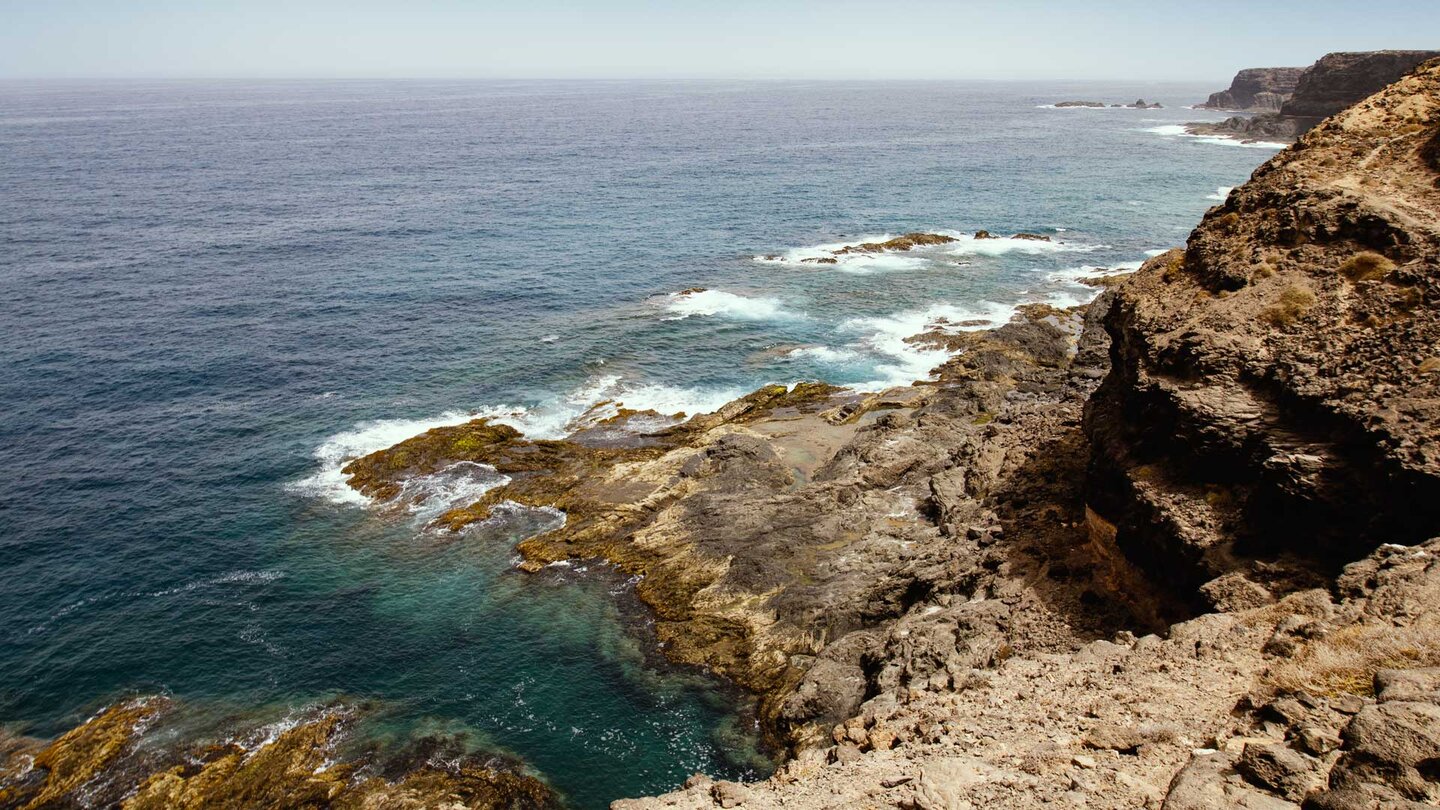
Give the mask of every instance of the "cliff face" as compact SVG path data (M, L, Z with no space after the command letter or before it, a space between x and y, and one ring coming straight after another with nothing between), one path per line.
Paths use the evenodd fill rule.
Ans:
M1440 51L1414 51L1387 50L1372 52L1339 52L1326 55L1299 76L1293 95L1280 110L1282 115L1321 119L1335 114L1384 88L1422 63L1440 55Z
M1262 168L1197 227L1184 251L1154 259L1120 292L1106 322L1114 342L1112 372L1090 403L1087 424L1096 450L1089 487L1091 506L1119 529L1119 544L1156 575L1191 592L1228 571L1245 570L1263 585L1286 590L1309 582L1303 572L1354 560L1382 542L1417 543L1440 530L1440 299L1440 177L1435 160L1440 151L1440 64L1440 60L1323 125ZM1285 565L1272 562L1281 557L1305 560Z
M1248 117L1234 117L1217 124L1191 124L1190 129L1193 134L1217 134L1248 139L1293 140L1327 117L1357 103L1395 81L1428 59L1440 56L1440 51L1404 51L1389 50L1372 52L1342 52L1329 54L1301 72L1295 81L1292 95L1272 108L1279 111ZM1262 104L1253 105L1258 110L1275 100L1267 96ZM1207 102L1209 108L1230 108ZM1223 93L1211 97L1212 102Z
M1275 68L1248 68L1238 72L1227 90L1212 94L1204 104L1198 106L1209 109L1232 110L1258 110L1279 112L1282 104L1295 92L1297 83L1305 68L1295 67Z

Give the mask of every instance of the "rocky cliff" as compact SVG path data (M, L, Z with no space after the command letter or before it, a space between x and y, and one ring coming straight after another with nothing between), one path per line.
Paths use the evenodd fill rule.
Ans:
M1195 231L1186 248L1156 258L1092 305L1078 347L1060 363L1076 395L1100 372L1105 382L1086 398L1083 431L1073 424L1073 399L1022 384L1008 393L979 445L923 472L931 482L926 512L943 531L950 515L994 514L997 526L948 533L948 565L959 572L871 633L886 640L860 657L865 699L823 746L806 747L768 783L743 787L696 778L682 791L627 807L972 807L1357 808L1433 806L1440 798L1440 425L1440 66L1439 60L1320 126L1259 170ZM909 416L920 422L949 395L945 384ZM987 449L1015 460L986 474ZM956 361L985 369L987 362L969 353Z
M1254 110L1278 112L1283 104L1295 91L1297 83L1305 68L1295 67L1277 68L1248 68L1238 72L1227 90L1211 94L1205 103L1197 106L1201 108L1224 110Z
M1246 139L1293 140L1327 117L1357 103L1405 75L1421 63L1440 55L1440 51L1410 51L1389 50L1370 52L1343 52L1327 54L1295 78L1293 93L1271 112L1249 117L1233 117L1217 124L1191 124L1190 131L1194 134L1216 134ZM1208 108L1227 109L1222 105L1207 103ZM1264 103L1269 104L1275 100L1267 96ZM1224 94L1211 95L1212 102Z
M1206 216L1185 250L1157 260L1119 292L1106 324L1115 341L1113 372L1089 405L1088 425L1096 448L1089 491L1094 509L1120 528L1119 543L1171 586L1193 588L1254 556L1273 558L1264 577L1308 582L1299 569L1330 570L1388 541L1408 544L1426 540L1440 523L1440 322L1431 311L1440 297L1435 268L1440 256L1440 190L1436 189L1434 115L1440 96L1432 65L1332 120L1266 165ZM1280 556L1305 559L1281 565Z

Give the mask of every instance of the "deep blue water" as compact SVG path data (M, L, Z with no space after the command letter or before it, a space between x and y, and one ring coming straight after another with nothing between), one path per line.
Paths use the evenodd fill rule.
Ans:
M1222 186L1238 185L1271 152L1146 131L1208 115L1181 109L1216 87L906 83L169 82L0 84L0 706L0 720L50 735L123 693L164 691L196 704L267 720L340 696L385 707L365 733L395 742L420 733L452 733L520 755L581 807L675 786L696 769L735 777L763 773L725 688L657 661L627 584L603 572L556 568L534 577L513 572L511 545L538 513L447 539L422 530L424 515L400 515L348 500L337 471L343 459L475 411L504 417L533 434L562 435L567 419L603 396L669 411L705 409L766 382L818 378L873 387L913 379L934 361L899 342L934 319L1003 318L1018 301L1083 301L1091 291L1066 279L1179 244ZM961 242L942 250L823 266L800 263L823 245L912 230L970 232L1043 232L1053 243ZM1145 95L1169 110L1054 110L1038 106L1070 97L1126 101ZM695 285L712 291L684 300L669 294Z

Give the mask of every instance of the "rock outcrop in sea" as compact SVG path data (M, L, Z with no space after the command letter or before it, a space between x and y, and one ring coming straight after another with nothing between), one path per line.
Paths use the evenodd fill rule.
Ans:
M376 755L341 756L336 749L361 710L341 705L318 707L302 716L215 741L191 745L176 742L180 734L166 725L178 707L165 697L141 697L118 702L52 742L0 735L0 807L39 810L43 808L116 807L125 810L208 810L212 808L332 808L354 810L393 808L454 808L537 810L560 807L556 797L544 783L520 772L516 763L473 757L460 749L448 750L445 740L420 741L412 751L384 757Z
M697 775L670 795L616 802L621 810L728 807L1097 808L1402 808L1440 803L1440 211L1440 59L1306 133L1208 214L1183 247L1154 258L1125 280L1109 276L1093 304L1065 309L1033 304L998 328L972 332L938 320L910 341L954 353L928 380L865 396L822 383L765 387L710 414L688 417L616 410L563 441L538 441L484 420L435 430L352 462L350 485L378 499L404 497L406 481L461 462L490 464L510 481L436 521L456 532L505 508L561 508L566 523L518 544L527 570L565 559L601 557L642 578L636 592L653 609L666 656L728 677L759 695L764 730L789 758L770 780L745 786ZM107 770L124 741L101 716L72 733L97 739L62 756L11 755L0 782L13 806L39 806ZM155 766L144 790L176 797L203 783L214 801L244 795L243 760L207 776L208 763ZM375 783L375 790L400 790L409 777Z
M1293 93L1275 111L1249 117L1237 116L1218 123L1195 123L1186 126L1190 134L1226 136L1247 140L1293 141L1325 118L1355 104L1400 78L1425 61L1440 56L1440 51L1417 51L1388 50L1369 52L1340 52L1327 54L1296 77ZM1267 96L1263 102L1268 106L1274 99ZM1207 103L1210 108L1230 109Z
M1278 68L1251 68L1240 70L1233 79L1228 89L1211 94L1205 103L1196 106L1198 108L1237 111L1256 111L1279 112L1284 102L1291 97L1305 68L1297 67L1282 67Z
M1109 107L1118 108L1145 109L1164 109L1160 102L1148 103L1142 98L1131 104L1112 103L1108 105L1103 102L1077 100L1057 102L1053 106L1057 108L1105 108Z

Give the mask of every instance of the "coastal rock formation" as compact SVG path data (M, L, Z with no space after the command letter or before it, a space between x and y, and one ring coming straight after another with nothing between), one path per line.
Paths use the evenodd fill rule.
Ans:
M497 760L479 761L462 753L428 750L413 757L338 759L335 749L356 712L343 706L327 707L276 731L269 728L193 748L171 746L155 727L164 723L175 707L165 698L140 698L114 704L51 743L15 738L0 747L0 806L9 808L118 807L124 810L172 810L176 808L334 808L346 810L379 810L383 808L501 808L523 810L559 807L556 798L544 784Z
M1058 108L1107 108L1105 107L1140 109L1162 109L1163 105L1159 103L1148 103L1142 98L1131 104L1112 104L1108 105L1103 102L1093 101L1068 101L1058 102L1052 106Z
M1299 67L1284 67L1280 68L1251 68L1239 70L1227 90L1211 94L1205 103L1196 106L1200 108L1222 110L1279 112L1282 105L1294 92L1301 75L1306 69Z
M1293 141L1325 118L1355 104L1400 78L1425 61L1440 56L1440 51L1387 51L1370 52L1342 52L1328 54L1298 75L1292 96L1284 101L1277 111L1250 117L1233 117L1217 124L1201 123L1186 125L1191 134L1211 134L1250 140Z
M1335 114L1384 88L1422 63L1439 56L1440 50L1386 50L1371 52L1344 52L1328 54L1319 60L1299 77L1294 95L1282 106L1281 114L1293 117L1321 119Z
M1099 380L1105 353L1093 345L1099 322L1083 338L1084 311L1031 306L1010 323L984 333L940 322L913 341L963 351L928 383L862 396L819 384L767 387L714 413L637 437L631 446L588 447L583 432L564 442L533 442L483 420L436 430L350 464L351 485L380 498L398 497L404 480L462 462L487 464L511 479L476 504L441 515L436 524L459 531L507 503L564 510L565 525L519 543L528 570L569 558L601 557L642 578L636 593L657 612L656 629L668 657L719 673L759 694L761 717L772 740L795 751L831 745L831 728L876 694L915 682L950 678L1016 649L1066 647L1073 631L1039 630L1036 618L1064 610L1084 632L1099 633L1130 613L1123 599L1104 609L1082 603L1082 593L1099 593L1087 552L1067 549L1083 536L1084 511L1078 484L1084 454L1066 451L1063 493L1033 478L1038 463L1054 476L1054 459L1036 460L1040 448L1084 442L1079 430L1082 401ZM1000 602L975 599L1004 589L995 566L1035 572L1054 555L1068 561L1067 586ZM1019 537L1013 554L998 538Z
M865 243L847 246L831 252L838 256L859 253L879 253L889 251L906 252L917 246L927 246L945 244L956 241L956 238L940 234L922 233L916 232L907 234L881 242Z
M1115 341L1113 373L1090 403L1087 422L1096 450L1089 487L1091 506L1118 529L1118 543L1150 571L1204 606L1230 597L1230 588L1211 581L1235 571L1271 594L1314 584L1315 576L1363 555L1383 542L1417 543L1440 528L1440 361L1440 322L1433 310L1440 297L1440 193L1436 160L1440 115L1439 60L1310 132L1295 149L1277 156L1207 215L1185 249L1154 259L1118 291L1106 325Z
M744 788L744 807L896 806L917 808L1075 806L1115 808L1356 808L1433 806L1440 798L1440 492L1440 394L1439 321L1434 315L1440 266L1440 67L1440 60L1321 126L1263 168L1197 229L1187 248L1157 257L1096 300L1067 369L1073 381L1112 365L1086 407L1084 432L1058 426L1014 473L976 481L969 464L931 474L934 518L943 528L967 513L961 490L1000 518L1000 528L951 531L954 559L973 588L963 611L921 599L895 621L883 651L861 670L882 673L851 718L833 726L828 750L803 749L768 782ZM623 809L723 807L733 788L698 778L668 796L616 804ZM990 337L957 338L958 362L982 370L998 358L964 340L991 341ZM1084 611L1120 607L1109 623L1079 624ZM1014 400L995 419L1014 427L1027 422ZM921 660L947 660L927 678ZM1057 610L1070 597L1082 612Z

